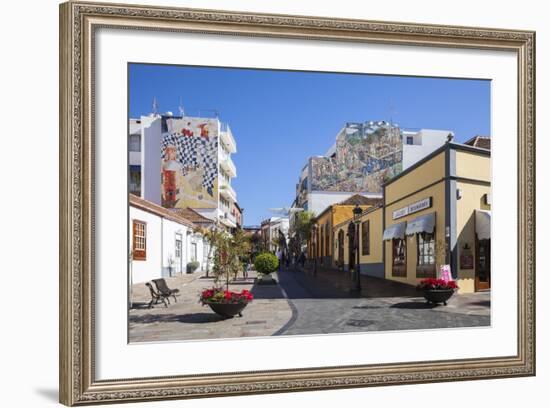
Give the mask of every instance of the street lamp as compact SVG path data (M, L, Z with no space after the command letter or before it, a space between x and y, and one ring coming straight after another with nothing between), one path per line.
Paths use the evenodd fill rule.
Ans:
M359 293L361 291L360 274L360 265L359 242L359 230L360 220L362 213L362 209L357 204L353 210L353 223L355 224L355 228L354 247L356 254L357 259L355 265L352 276L352 284L351 291Z
M312 233L313 237L312 241L313 245L313 250L314 264L313 275L316 276L317 272L317 225L313 223L312 229Z

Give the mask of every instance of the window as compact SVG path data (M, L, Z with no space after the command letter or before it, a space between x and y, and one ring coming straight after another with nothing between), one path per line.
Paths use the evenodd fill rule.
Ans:
M362 239L361 246L362 244L362 255L370 255L370 220L367 220L363 222L361 227Z
M417 234L417 277L421 278L436 277L435 262L435 233L429 233L423 232Z
M129 167L130 172L129 175L129 187L130 193L132 193L139 196L141 195L141 166L131 165Z
M406 277L406 239L392 239L392 276L399 277Z
M141 145L140 141L141 139L141 135L139 134L131 134L129 138L129 151L134 152L140 152L141 150Z
M413 137L411 136L407 136L406 140L406 144L408 145L412 145L414 144Z
M198 257L198 253L197 243L191 243L191 261L197 261Z
M142 221L137 220L133 220L133 260L146 260L146 223Z

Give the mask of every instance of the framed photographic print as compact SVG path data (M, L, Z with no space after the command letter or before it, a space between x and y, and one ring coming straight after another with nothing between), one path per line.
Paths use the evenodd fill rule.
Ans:
M535 94L535 33L528 31L447 26L81 2L67 2L60 6L60 398L65 405L183 398L525 376L535 375Z

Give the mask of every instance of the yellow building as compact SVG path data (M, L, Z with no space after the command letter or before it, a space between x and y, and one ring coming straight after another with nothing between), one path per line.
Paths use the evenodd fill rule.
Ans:
M381 204L363 211L356 223L351 217L334 227L333 232L335 243L335 252L334 262L342 271L348 271L354 268L357 263L357 254L356 249L359 253L359 269L361 274L381 278L385 277L382 234L383 228L383 206Z
M318 266L323 267L334 267L338 265L335 262L335 245L337 245L333 233L333 227L351 218L353 214L353 209L357 206L364 210L380 205L382 201L381 199L369 198L356 194L341 202L327 207L323 212L313 219L313 231L310 239L308 243L308 259L316 261Z
M352 208L341 214L348 216L339 223L334 221L328 249L333 248L332 265L344 271L355 269L359 250L359 269L362 274L415 285L423 278L440 277L441 265L450 265L452 277L458 282L460 294L490 289L491 281L490 249L491 245L491 174L490 149L449 142L386 183L383 192L383 204L365 209L357 220L353 220ZM319 225L324 225L326 211L318 217ZM317 230L324 233L326 227L322 226ZM322 236L317 237L323 245Z
M383 227L385 278L415 285L421 278L438 277L441 265L449 264L453 278L458 282L460 294L490 288L490 228L491 170L489 150L456 143L448 143L386 183L384 187L384 208Z

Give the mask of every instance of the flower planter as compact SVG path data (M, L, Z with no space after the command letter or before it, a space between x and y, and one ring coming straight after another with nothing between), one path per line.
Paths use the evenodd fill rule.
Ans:
M248 303L222 303L206 302L215 313L225 318L231 318L237 315L242 316L242 310L246 307Z
M438 304L442 303L447 306L447 301L454 293L455 289L424 289L423 294L428 303Z

